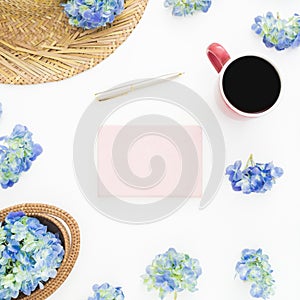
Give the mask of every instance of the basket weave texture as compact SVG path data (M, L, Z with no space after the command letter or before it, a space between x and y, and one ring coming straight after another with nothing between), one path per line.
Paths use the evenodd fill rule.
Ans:
M71 27L61 5L61 0L0 0L0 82L8 84L32 84L56 81L71 77L95 66L111 54L126 40L138 23L143 14L148 0L125 0L125 8L121 15L117 16L113 24L99 29L87 30Z
M0 222L4 222L6 216L11 212L23 211L28 216L35 217L39 219L41 223L47 226L49 231L55 233L59 233L65 252L64 258L55 278L51 279L44 284L44 289L37 289L29 296L21 295L16 299L37 300L42 300L46 299L58 289L66 279L70 273L78 257L80 246L80 233L78 225L74 218L66 212L54 206L43 204L33 204L27 203L6 208L0 211Z

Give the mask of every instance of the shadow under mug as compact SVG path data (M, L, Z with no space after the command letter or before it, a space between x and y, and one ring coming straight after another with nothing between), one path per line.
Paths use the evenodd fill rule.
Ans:
M274 109L278 104L281 93L281 81L279 73L276 67L268 59L255 55L243 55L232 59L223 46L217 43L212 43L207 49L207 56L218 73L220 73L219 80L219 85L222 96L227 106L236 113L244 117L258 117L264 115Z

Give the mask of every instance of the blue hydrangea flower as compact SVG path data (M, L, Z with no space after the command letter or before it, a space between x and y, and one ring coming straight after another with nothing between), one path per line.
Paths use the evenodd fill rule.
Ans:
M244 170L241 170L242 161L237 161L232 165L228 166L226 169L226 173L229 177L229 181L231 182L232 188L235 191L241 191L246 194L255 193L264 193L272 189L274 183L276 183L276 179L280 178L283 174L283 168L275 167L272 162L264 164L260 163L254 163L252 154L250 157Z
M102 26L106 26L107 22L108 23L112 24L116 16L120 14L124 9L124 0L68 0L67 3L63 4L65 13L69 18L69 23L73 26L80 27L86 29L93 29L98 28Z
M256 250L254 249L244 249L242 252L241 259L236 266L236 271L240 279L251 283L251 287L250 292L251 296L255 298L261 298L265 300L270 298L275 293L274 284L275 282L272 276L273 271L270 264L268 255L263 254L261 249Z
M166 7L172 7L172 14L175 16L183 16L192 15L197 11L207 12L209 9L211 5L211 0L165 0L164 5Z
M4 136L0 138L0 157L0 181L1 187L5 189L14 185L19 179L22 173L27 171L31 168L32 162L43 152L42 147L38 144L34 143L32 139L32 134L26 126L20 125L16 125L13 130L10 136Z
M171 247L166 253L157 255L150 265L146 269L146 273L142 277L146 286L147 286L148 290L158 290L160 299L164 299L169 294L174 294L174 299L176 299L178 293L186 290L190 292L196 292L197 281L202 272L198 259L190 258L187 254L179 253Z
M298 47L300 44L300 17L298 14L294 14L292 17L287 20L283 19L280 19L279 15L275 18L272 12L268 12L265 16L257 16L254 20L256 22L252 25L252 29L256 34L260 35L263 39L264 44L269 48L275 47L276 50L280 51L290 47Z
M89 297L88 300L124 300L125 298L122 290L121 287L116 287L116 288L107 283L105 283L101 285L97 285L97 284L93 286L94 295L93 297Z
M17 298L20 293L29 295L37 288L43 288L44 283L50 279L56 277L57 271L61 264L64 256L64 250L59 237L52 233L47 231L47 227L40 223L38 219L26 216L23 212L12 212L7 215L4 223L0 225L0 299L9 300L13 298Z
M21 218L25 216L25 213L21 211L17 212L11 212L7 215L6 220L5 218L6 223L13 224L17 221L21 219Z

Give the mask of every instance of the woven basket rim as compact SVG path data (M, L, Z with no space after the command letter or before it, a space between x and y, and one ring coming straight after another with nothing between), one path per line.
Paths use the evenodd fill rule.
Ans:
M139 22L147 6L148 0L125 0L125 10L117 17L113 23L101 28L86 30L69 25L68 19L61 6L59 0L47 0L47 6L53 9L45 9L42 3L40 12L37 8L38 0L18 0L14 1L0 0L0 83L13 84L34 84L64 80L94 67L109 56L128 38Z
M17 299L40 300L48 298L52 294L60 287L70 274L75 264L79 254L80 246L80 234L79 227L75 219L67 212L55 206L46 204L34 203L27 203L23 204L20 204L5 208L0 211L0 222L3 222L8 213L11 212L23 211L28 216L39 218L43 218L53 224L59 230L63 237L65 254L61 265L58 269L57 275L54 279L49 279L44 285L44 289L42 290L38 288L32 292L30 296L20 295Z

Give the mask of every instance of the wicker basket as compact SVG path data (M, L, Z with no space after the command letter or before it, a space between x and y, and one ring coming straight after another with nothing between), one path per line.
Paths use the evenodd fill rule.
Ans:
M46 282L42 290L37 288L30 296L21 295L16 299L21 299L42 300L46 299L58 289L66 279L70 273L78 257L80 246L80 233L78 225L74 218L64 211L56 207L43 204L21 204L4 209L0 211L0 222L3 222L9 212L23 211L26 215L38 218L42 224L48 226L48 230L54 233L59 233L65 252L64 258L55 278Z
M91 68L103 60L122 44L131 33L141 18L148 0L125 0L125 9L115 20L112 25L100 29L86 30L75 28L68 24L68 19L63 10L60 0L0 0L0 82L10 84L34 84L61 80L67 78Z

